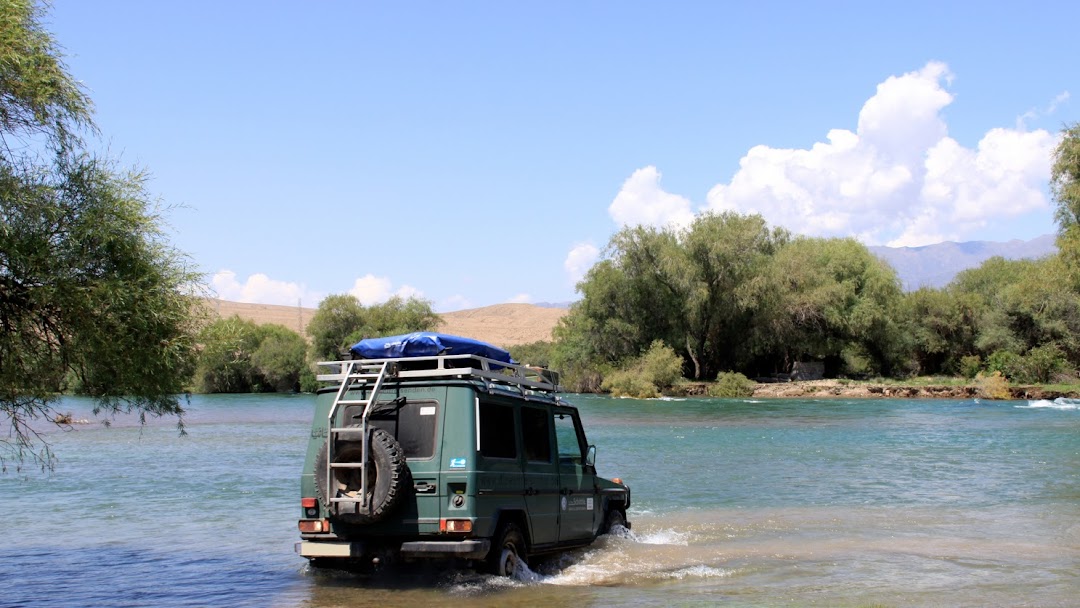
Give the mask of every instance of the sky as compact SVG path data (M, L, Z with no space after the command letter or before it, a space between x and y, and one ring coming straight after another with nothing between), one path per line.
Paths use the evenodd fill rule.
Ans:
M443 313L507 302L562 303L578 299L575 286L619 229L640 224L679 229L706 211L760 213L769 224L813 237L855 237L867 245L916 246L945 241L1030 239L1056 231L1048 185L1052 153L1063 127L1080 121L1080 82L1074 32L1080 13L1077 2L496 2L53 1L45 23L65 50L68 67L94 100L99 150L150 174L149 190L162 202L170 242L189 256L217 297L232 301L312 307L329 294L352 293L368 306L396 295L422 297Z

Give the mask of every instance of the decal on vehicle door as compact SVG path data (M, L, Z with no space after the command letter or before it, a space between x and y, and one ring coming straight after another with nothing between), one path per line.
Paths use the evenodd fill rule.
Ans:
M462 468L462 469L466 467L466 458L451 458L449 464L449 468Z
M584 496L571 496L567 505L566 498L564 496L564 510L575 511L583 511L592 509L592 498L588 498Z

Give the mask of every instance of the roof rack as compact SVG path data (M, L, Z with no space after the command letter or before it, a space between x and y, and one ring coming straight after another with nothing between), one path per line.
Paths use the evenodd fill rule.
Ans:
M485 381L489 388L507 388L520 390L524 394L528 391L554 394L560 391L558 373L544 368L500 361L473 354L458 355L440 355L425 357L412 357L318 362L321 367L336 368L336 372L316 375L319 381L340 383L357 381L368 382L370 378L350 372L354 368L387 364L388 375L401 380L411 380L465 378Z

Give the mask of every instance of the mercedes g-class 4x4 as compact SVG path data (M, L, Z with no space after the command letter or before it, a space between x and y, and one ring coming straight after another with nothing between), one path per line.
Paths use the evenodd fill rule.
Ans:
M631 490L618 479L606 480L595 474L596 447L589 445L577 409L561 398L555 371L516 364L505 350L470 339L425 332L361 341L350 350L353 359L323 363L330 371L318 378L331 384L319 391L301 483L300 553L318 567L360 569L395 559L458 558L497 575L510 575L531 557L587 545L616 526L629 527L626 516Z

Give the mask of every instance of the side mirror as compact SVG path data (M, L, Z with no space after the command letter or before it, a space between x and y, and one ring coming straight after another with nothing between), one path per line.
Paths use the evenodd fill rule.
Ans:
M585 463L586 467L595 467L596 457L596 445L589 445L587 453Z

